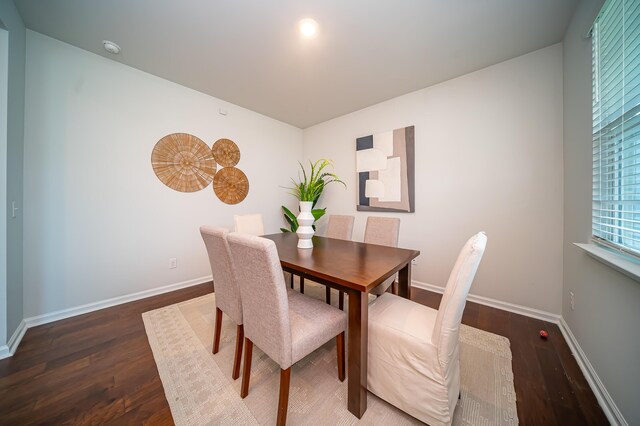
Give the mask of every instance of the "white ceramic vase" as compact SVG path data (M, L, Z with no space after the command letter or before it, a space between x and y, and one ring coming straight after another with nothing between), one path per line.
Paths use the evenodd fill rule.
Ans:
M311 213L313 202L300 201L300 212L297 218L298 224L298 228L296 232L299 238L297 247L303 249L309 249L313 248L313 243L312 238L315 232L312 226L314 222L313 214Z

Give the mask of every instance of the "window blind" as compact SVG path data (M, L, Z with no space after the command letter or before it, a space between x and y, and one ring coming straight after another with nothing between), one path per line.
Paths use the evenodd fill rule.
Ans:
M592 231L594 240L608 244L640 257L640 0L607 0L594 24L592 35L593 111L593 184Z

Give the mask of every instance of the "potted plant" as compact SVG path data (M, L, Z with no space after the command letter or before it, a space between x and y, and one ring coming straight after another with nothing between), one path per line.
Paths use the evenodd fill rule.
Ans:
M291 232L296 232L299 239L298 244L298 248L313 248L312 238L315 232L314 221L319 219L326 213L326 208L320 209L314 209L314 208L326 185L336 182L343 184L346 189L346 184L334 174L324 170L329 166L333 167L333 163L329 160L325 159L320 159L314 162L309 161L310 167L310 171L308 174L301 162L299 162L302 173L298 175L298 181L292 179L293 186L289 187L290 193L299 200L300 213L297 217L288 209L284 205L282 207L285 214L285 218L291 227ZM280 228L284 232L290 232L285 228Z

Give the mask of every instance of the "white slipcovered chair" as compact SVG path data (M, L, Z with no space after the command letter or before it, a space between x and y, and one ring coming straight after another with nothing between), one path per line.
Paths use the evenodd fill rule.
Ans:
M241 395L244 399L248 394L251 369L252 352L254 343L281 368L277 425L284 425L286 421L289 392L291 366L335 337L337 342L338 376L342 382L345 378L344 337L347 321L345 313L327 304L294 291L285 286L277 250L274 242L264 238L231 232L227 237L241 293L245 335L245 351Z
M234 272L231 256L226 238L228 233L228 229L202 226L200 232L207 250L210 262L214 284L216 308L215 327L212 353L217 355L219 347L223 311L236 323L236 345L232 377L235 381L239 376L244 334L242 306L239 289Z
M258 213L259 214L234 215L235 232L258 236L264 235L264 227L262 215Z
M438 310L432 309L403 298L386 293L369 305L369 331L367 384L370 391L395 406L431 426L451 424L460 389L459 342L459 329L468 293L486 246L487 236L481 232L469 239L461 251L453 268Z

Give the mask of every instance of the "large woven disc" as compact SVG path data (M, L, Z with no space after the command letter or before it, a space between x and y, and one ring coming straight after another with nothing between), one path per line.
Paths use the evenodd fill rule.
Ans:
M151 160L155 174L164 184L173 189L182 192L194 192L205 188L213 180L217 167L210 148L201 140L193 135L182 133L174 133L164 137L157 142L153 150Z
M215 161L223 167L232 167L237 165L240 159L240 151L238 147L232 140L223 138L216 141L213 146L212 150Z
M227 204L237 204L244 200L248 193L249 189L249 182L247 177L240 169L233 167L225 167L218 171L214 177L213 186L214 192L220 200Z

